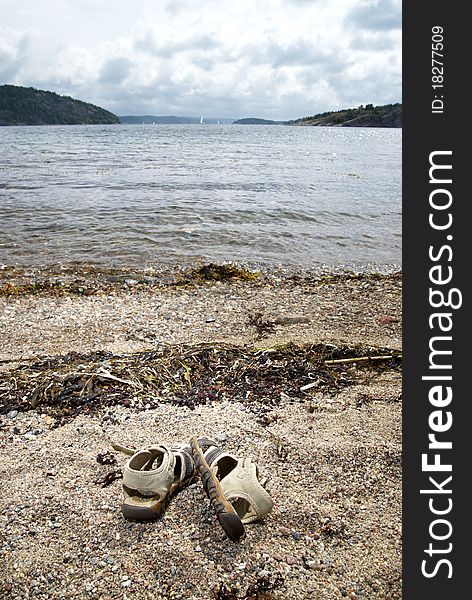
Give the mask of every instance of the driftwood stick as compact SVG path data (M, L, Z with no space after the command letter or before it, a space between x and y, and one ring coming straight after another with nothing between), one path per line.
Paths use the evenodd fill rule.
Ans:
M369 356L353 358L349 358L332 360L328 360L324 361L326 365L343 364L357 362L368 362L376 360L389 360L395 357L392 355L384 355L382 356L375 356L369 357ZM397 357L401 358L401 354Z
M118 451L131 456L135 454L136 450L123 446L117 443L113 443L111 444L114 450Z

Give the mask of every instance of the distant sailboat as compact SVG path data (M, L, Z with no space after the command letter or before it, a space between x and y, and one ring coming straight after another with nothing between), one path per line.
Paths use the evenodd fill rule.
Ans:
M204 124L203 117L204 116L201 116L200 123L200 124Z

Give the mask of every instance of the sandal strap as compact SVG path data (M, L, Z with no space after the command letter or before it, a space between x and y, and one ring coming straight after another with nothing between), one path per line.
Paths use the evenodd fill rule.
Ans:
M149 447L138 451L127 462L123 470L123 485L132 490L136 490L141 496L154 496L156 495L165 496L170 488L175 478L174 474L176 463L176 459L174 453L167 447L163 445ZM161 456L161 462L156 468L152 468L156 461Z
M180 458L180 472L178 476L181 484L187 483L194 477L195 473L195 465L190 446L186 445L180 446L172 446L170 449L175 456Z
M155 445L139 450L134 449L114 442L111 446L116 450L131 456L123 470L123 485L131 490L135 490L143 496L165 495L177 478L181 486L190 483L195 474L195 464L190 443L184 443L169 447L163 444ZM215 442L209 438L203 437L197 441L204 447L214 446ZM159 456L162 456L160 465L153 469L153 465Z
M237 458L233 455L218 447L213 445L208 448L204 454L204 457L208 465L212 468L216 467L219 460L223 458L230 458L237 461Z

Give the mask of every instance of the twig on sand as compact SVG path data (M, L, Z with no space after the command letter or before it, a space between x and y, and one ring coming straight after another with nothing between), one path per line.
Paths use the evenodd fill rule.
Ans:
M328 360L324 361L324 364L328 365L341 364L363 362L370 362L376 360L389 360L394 358L393 355L385 355L383 356L370 356L347 358L342 359ZM401 359L401 356L397 357Z

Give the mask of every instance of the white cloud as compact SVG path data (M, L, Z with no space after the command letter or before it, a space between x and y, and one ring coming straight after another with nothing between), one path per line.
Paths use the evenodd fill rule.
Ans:
M39 87L98 104L118 114L171 114L239 117L256 116L279 119L293 118L359 103L379 103L399 101L401 97L401 33L399 26L401 3L397 0L244 0L232 4L215 0L173 0L166 3L144 0L137 5L127 0L115 0L62 2L58 0L22 1L20 10L12 0L0 0L5 26L0 28L0 82Z

